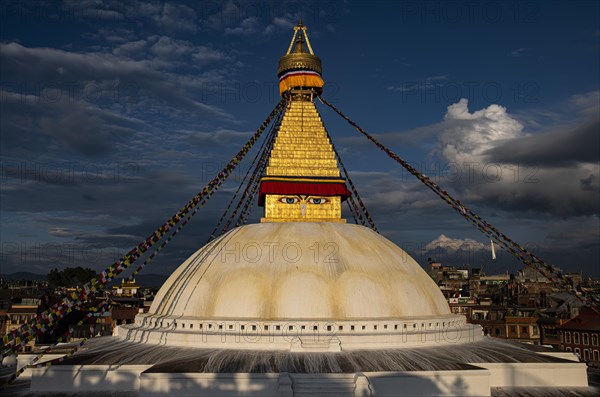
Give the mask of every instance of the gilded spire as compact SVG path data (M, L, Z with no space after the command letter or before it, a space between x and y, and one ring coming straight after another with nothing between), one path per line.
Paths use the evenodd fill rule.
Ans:
M305 49L304 48L302 35L297 35L296 44L296 46L293 52L295 54L299 54L306 53Z
M305 27L301 21L294 28L294 34L287 52L280 60L279 65L280 88L283 95L289 95L289 101L269 159L265 174L261 181L259 204L265 206L265 216L261 222L346 222L341 217L341 204L350 194L341 175L330 140L313 101L313 94L320 93L323 85L321 77L321 61L313 52Z

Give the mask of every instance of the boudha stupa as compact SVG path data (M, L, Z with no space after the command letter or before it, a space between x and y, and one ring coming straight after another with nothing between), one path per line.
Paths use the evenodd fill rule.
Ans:
M134 323L116 327L113 336L91 339L81 350L58 365L31 369L31 392L103 391L143 396L471 396L496 396L499 390L518 393L522 391L588 389L586 367L571 354L484 337L481 326L467 323L463 315L453 314L439 288L414 259L395 244L368 227L347 223L342 216L342 203L351 196L331 142L315 104L323 86L321 59L313 53L305 25L297 24L290 46L279 62L280 93L288 100L259 186L258 203L265 208L260 223L240 226L207 243L180 265L160 289L147 313L138 313Z

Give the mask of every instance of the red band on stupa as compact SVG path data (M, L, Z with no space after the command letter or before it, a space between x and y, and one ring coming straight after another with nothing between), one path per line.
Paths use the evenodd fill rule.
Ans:
M259 206L264 206L265 198L265 194L292 195L304 195L327 196L341 196L342 200L343 201L352 195L343 182L332 182L322 181L308 182L304 180L302 181L287 181L262 181L260 186L258 202Z

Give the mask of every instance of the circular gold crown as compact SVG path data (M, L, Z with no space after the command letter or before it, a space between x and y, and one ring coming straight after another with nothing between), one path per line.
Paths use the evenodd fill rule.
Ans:
M307 69L312 70L322 75L322 70L321 61L318 56L307 53L293 53L291 54L282 56L279 61L279 65L277 73L279 75L290 70L297 69Z
M321 59L313 53L308 40L308 36L306 36L306 27L303 26L301 20L295 28L295 32L290 48L286 54L279 59L278 76L280 76L285 72L296 69L308 69L316 72L322 74ZM296 45L293 52L291 50L294 43L294 37ZM305 48L307 44L309 48Z

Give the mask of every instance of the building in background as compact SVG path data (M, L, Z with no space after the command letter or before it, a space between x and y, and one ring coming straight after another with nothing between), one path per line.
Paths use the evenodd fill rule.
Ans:
M600 312L597 308L585 307L581 309L579 315L557 327L561 350L567 351L571 351L578 355L580 359L587 363L591 366L600 367Z

